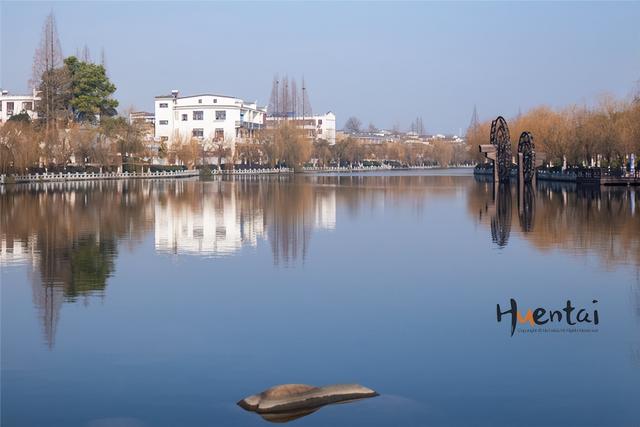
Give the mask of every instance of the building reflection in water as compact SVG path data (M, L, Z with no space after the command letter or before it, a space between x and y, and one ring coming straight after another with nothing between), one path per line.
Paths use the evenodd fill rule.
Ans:
M311 234L314 229L333 230L336 225L336 202L335 189L319 189L312 186L272 180L219 180L188 185L179 185L170 197L162 196L154 208L155 228L155 247L158 252L165 253L206 256L229 256L244 247L256 247L259 241L268 240L271 246L275 264L289 263L306 257Z
M166 197L154 206L155 247L158 252L178 254L217 255L228 255L238 251L243 245L256 246L259 239L265 237L264 212L260 206L248 205L243 204L234 188L225 188L224 183L209 183L206 191L203 185L196 185L192 192L183 186L171 197Z
M271 245L275 264L288 264L306 257L311 234L314 229L333 230L336 225L336 201L335 188L314 190L313 186L293 184L271 180L202 182L186 181L109 181L36 184L0 189L0 266L30 264L33 299L43 326L44 339L49 347L53 346L60 308L64 302L83 301L86 305L94 298L103 296L109 279L115 272L115 264L120 244L136 245L151 230L155 235L155 250L160 253L206 256L221 256L233 254L244 246L255 247L260 240L268 239Z
M625 189L600 190L541 182L535 191L498 188L495 203L493 183L475 181L469 176L369 176L245 177L237 180L191 181L138 181L55 183L0 187L0 267L16 264L30 265L33 300L42 323L46 343L53 347L58 316L63 303L104 298L110 277L114 276L118 254L134 247L149 233L154 233L154 248L158 253L207 257L230 256L244 247L253 248L268 241L275 265L285 266L304 261L308 256L312 234L320 230L334 230L337 225L337 209L352 220L401 204L409 206L419 219L431 198L464 197L470 212L489 228L492 240L500 247L505 247L516 232L538 250L560 249L575 254L596 253L605 264L629 264L640 266L640 217L637 211L639 192ZM519 224L518 231L511 224Z

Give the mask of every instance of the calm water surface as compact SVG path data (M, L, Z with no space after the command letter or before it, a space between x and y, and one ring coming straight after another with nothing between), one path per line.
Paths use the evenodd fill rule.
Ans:
M493 185L477 181L466 171L343 176L310 176L207 181L127 181L0 187L1 346L1 426L248 426L269 424L235 405L239 399L279 383L359 383L377 390L382 396L353 404L330 406L293 423L302 426L394 425L411 426L638 426L640 416L640 192L625 189L593 190L540 183L535 191L518 191L517 187L494 190ZM586 332L525 333L522 324L512 337L508 321L496 322L496 303L506 308L514 297L522 310L539 307L559 309L570 299L575 306L599 310L600 323Z

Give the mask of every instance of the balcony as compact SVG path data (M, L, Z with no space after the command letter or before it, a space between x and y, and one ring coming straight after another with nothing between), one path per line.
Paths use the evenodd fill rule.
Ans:
M240 120L241 121L235 121L235 127L237 128L241 128L251 130L261 129L264 126L261 124L249 122L248 122Z

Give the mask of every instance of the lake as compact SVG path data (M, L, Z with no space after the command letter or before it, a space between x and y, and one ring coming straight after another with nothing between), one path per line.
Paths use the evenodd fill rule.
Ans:
M242 178L235 179L53 183L0 187L1 347L2 426L256 426L270 423L236 405L237 400L280 383L318 384L357 383L376 390L381 396L348 404L328 406L293 423L302 426L517 426L627 426L640 424L640 190L593 188L539 182L536 188L499 187L475 179L467 169ZM519 321L512 336L509 314L497 321L498 306L505 312L514 298L523 316L528 309L561 310L568 301L591 314L591 323L567 324L564 319L542 325Z

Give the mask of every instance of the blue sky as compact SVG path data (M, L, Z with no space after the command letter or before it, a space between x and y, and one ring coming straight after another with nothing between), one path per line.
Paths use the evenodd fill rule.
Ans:
M456 132L467 127L475 103L482 120L499 114L510 116L540 104L558 107L575 103L591 103L604 93L627 97L640 81L640 3L418 3L317 2L313 3L129 2L11 2L1 1L0 86L13 92L26 92L35 47L39 41L42 22L51 9L55 13L64 54L71 55L87 44L94 59L99 59L101 48L105 49L109 74L119 90L115 93L123 108L151 110L154 96L177 88L184 94L209 92L227 94L267 104L274 73L300 77L304 74L314 112L335 111L340 127L351 114L383 128L397 124L406 129L417 115L421 115L428 132Z

